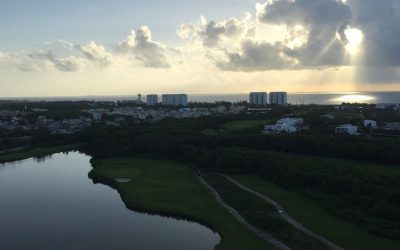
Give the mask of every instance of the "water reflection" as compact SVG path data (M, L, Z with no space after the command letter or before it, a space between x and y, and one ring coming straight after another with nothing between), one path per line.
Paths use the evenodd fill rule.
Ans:
M332 99L332 100L336 102L347 103L369 103L377 99L373 96L356 94L352 94L350 95L344 95L340 97Z
M34 160L38 163L45 162L46 160L50 160L52 159L52 155L47 155L43 156L33 157Z
M38 162L32 158L12 164L0 164L0 202L1 206L0 219L0 249L96 249L134 249L138 250L153 249L192 249L196 250L213 249L220 240L218 234L197 223L134 212L127 209L116 191L105 185L94 185L87 175L91 168L89 156L75 152L67 154L56 154L44 161Z

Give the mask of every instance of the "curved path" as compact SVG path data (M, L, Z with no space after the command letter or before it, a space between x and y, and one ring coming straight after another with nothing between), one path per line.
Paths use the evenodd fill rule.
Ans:
M241 223L253 233L264 240L276 247L277 249L282 250L290 250L290 248L285 245L281 242L270 235L258 229L250 224L234 209L225 203L215 189L208 184L204 179L202 176L198 176L199 181L208 189L209 189L216 199L219 204L220 204L226 209Z
M322 236L308 229L289 215L280 204L279 204L270 198L262 194L243 185L237 181L230 177L222 174L219 175L223 176L238 187L244 190L257 196L272 205L279 213L283 219L284 219L293 226L304 233L322 242L331 248L337 250L343 250L346 248L341 247L325 238Z

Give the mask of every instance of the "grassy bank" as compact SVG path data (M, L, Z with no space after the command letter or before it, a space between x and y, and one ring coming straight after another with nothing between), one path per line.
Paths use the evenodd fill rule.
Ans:
M22 160L33 157L40 157L60 152L75 150L78 148L78 145L74 144L70 145L66 145L53 147L45 148L38 148L30 149L19 152L12 153L10 154L0 155L0 163L10 162L15 161Z
M237 120L239 121L234 121L228 122L222 125L222 127L228 131L234 132L237 131L252 129L257 129L261 131L264 125L270 124L273 121L269 120Z
M361 249L365 250L386 249L400 249L400 242L368 234L367 232L356 226L333 215L321 206L315 202L301 194L281 188L259 177L249 176L234 176L235 179L244 185L261 193L271 198L281 204L290 215L310 229L322 235L347 249Z
M260 198L250 193L239 188L224 177L219 175L209 174L204 176L205 180L218 192L223 200L230 206L237 210L248 222L270 234L293 250L310 250L314 249L316 250L331 249L322 243L306 234L298 230L284 220L279 214L274 207Z
M266 119L262 120L244 120L230 121L226 123L222 124L220 129L207 129L203 131L203 134L208 135L230 134L235 133L260 133L260 132L263 128L263 126L269 124L273 123L273 120L267 119L269 120Z
M218 232L222 236L222 241L217 249L237 250L250 249L254 250L259 249L275 249L251 233L246 229L230 215L230 213L220 206L209 191L198 182L195 172L179 163L165 160L158 160L138 158L128 158L126 159L113 159L97 161L92 162L95 166L90 176L104 178L114 186L120 193L126 205L133 210L139 210L168 215L180 216L204 223ZM113 178L131 178L131 181L127 183L117 183Z

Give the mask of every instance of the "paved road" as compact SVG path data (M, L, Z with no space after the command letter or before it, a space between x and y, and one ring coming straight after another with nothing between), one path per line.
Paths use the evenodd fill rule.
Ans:
M322 236L308 229L300 223L294 219L286 212L282 206L270 198L262 194L243 185L237 181L228 176L220 174L226 178L238 187L257 196L262 199L274 206L275 208L279 213L282 217L284 219L289 223L299 230L308 235L322 242L331 248L337 250L343 250L346 248L341 247L325 238Z
M198 178L200 182L201 183L208 189L209 189L216 199L219 204L220 204L226 209L241 223L253 233L274 246L278 249L281 250L290 250L290 248L285 245L281 242L270 235L255 227L250 224L234 209L226 204L219 195L203 178L203 177L199 176Z

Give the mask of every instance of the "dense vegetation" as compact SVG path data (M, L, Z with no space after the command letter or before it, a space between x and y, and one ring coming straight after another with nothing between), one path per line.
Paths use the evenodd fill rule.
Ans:
M333 213L366 228L369 232L394 238L398 238L400 234L400 187L398 181L399 171L396 167L372 165L366 162L400 163L400 146L395 139L388 140L379 139L369 140L361 138L295 135L263 136L256 134L247 134L225 133L212 136L201 132L207 129L220 129L221 121L205 118L194 120L166 121L156 124L149 124L142 126L118 128L97 127L81 135L80 139L88 142L83 149L97 158L143 154L154 157L172 159L186 162L205 171L220 171L228 173L259 174L279 185L304 193L320 202ZM316 155L362 160L366 163L320 158ZM302 156L288 153L290 152L305 155L314 155L316 156Z
M314 135L305 134L283 135L266 135L262 136L258 134L228 134L217 136L194 136L186 139L187 143L192 145L205 146L209 148L216 148L222 146L229 146L243 147L261 150L269 150L287 152L299 154L333 157L380 163L393 164L400 164L400 154L395 152L400 152L400 145L397 139L377 139L371 140L348 136Z
M228 131L215 134L204 133L204 131L210 132L210 130L224 131L224 120L216 118L202 118L190 120L169 120L156 124L148 124L116 128L102 127L95 127L80 136L84 141L89 142L93 152L99 156L125 155L134 152L164 153L168 155L175 155L177 150L180 157L194 150L217 148L222 146L231 147L244 147L258 150L277 151L300 154L349 159L371 162L400 165L400 146L398 139L382 138L376 138L372 140L363 137L337 136L322 134L298 134L276 135L260 135L261 126L257 125L253 128L245 129L246 133L242 131L236 132ZM116 145L108 148L107 152L99 152L104 141Z

